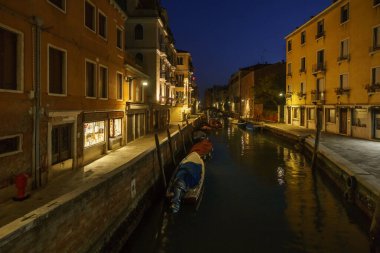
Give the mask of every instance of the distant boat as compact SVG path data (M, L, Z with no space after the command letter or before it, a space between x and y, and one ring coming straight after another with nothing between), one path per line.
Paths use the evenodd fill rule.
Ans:
M254 131L262 127L261 125L256 124L249 122L246 124L246 130L253 131Z
M196 203L200 200L204 185L205 175L205 167L204 163L202 159L197 152L192 152L184 158L177 167L173 174L171 179L166 193L166 197L170 200L170 207L173 213L179 212L182 201L187 202Z

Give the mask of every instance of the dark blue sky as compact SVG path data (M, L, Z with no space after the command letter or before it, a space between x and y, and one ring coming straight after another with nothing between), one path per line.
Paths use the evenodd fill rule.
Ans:
M270 63L285 60L285 44L284 37L297 27L309 20L311 16L315 15L330 5L333 0L162 0L162 4L168 11L170 26L174 34L176 48L189 51L192 55L197 83L200 88L202 98L205 89L216 84L227 84L229 76L239 68L266 61Z

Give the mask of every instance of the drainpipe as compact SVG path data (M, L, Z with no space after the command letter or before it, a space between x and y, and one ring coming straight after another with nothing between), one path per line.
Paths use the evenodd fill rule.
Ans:
M40 123L41 101L41 43L42 19L39 17L35 16L32 18L33 28L35 30L34 37L34 73L34 90L33 121L34 121L33 128L34 157L33 158L33 185L35 189L41 186L41 181L40 158Z

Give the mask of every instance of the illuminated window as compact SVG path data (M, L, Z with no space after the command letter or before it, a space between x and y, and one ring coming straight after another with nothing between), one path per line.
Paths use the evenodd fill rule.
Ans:
M120 118L118 119L110 119L110 137L113 138L118 137L122 135L122 119Z
M100 66L99 69L99 97L102 98L108 98L108 70L106 67L102 66Z
M347 21L348 21L349 17L349 3L347 3L347 4L341 7L341 12L340 19L341 23L343 23Z
M21 72L23 61L23 53L21 49L22 41L22 34L14 32L0 26L0 90L20 91L22 90L21 79L22 74Z
M66 9L66 0L49 0L47 1L56 7L62 10L63 11L67 10Z
M135 40L143 40L144 34L143 26L140 24L139 24L135 26Z
M21 152L22 142L22 135L17 135L13 136L10 136L0 137L0 157L11 155Z
M94 122L84 123L84 148L89 147L96 144L103 143L105 140L105 133L104 129L105 123L104 121L96 121L98 122Z
M48 81L49 93L52 94L57 94L62 95L66 94L66 51L50 46L48 48L48 67L49 69L48 74L49 76Z
M85 68L85 75L86 81L85 79L86 85L86 97L92 97L92 98L96 97L96 64L87 60L86 59Z
M99 12L98 15L98 34L103 38L107 38L107 18L103 13Z
M91 3L89 1L85 1L85 26L95 32L96 24L96 19L95 6Z
M336 113L335 109L328 108L327 110L326 108L326 121L330 123L335 123L336 121Z

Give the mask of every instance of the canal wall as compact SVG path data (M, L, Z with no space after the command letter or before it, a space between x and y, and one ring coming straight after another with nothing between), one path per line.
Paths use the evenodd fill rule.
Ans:
M105 252L116 251L123 245L142 218L144 213L149 207L152 201L164 191L162 171L159 165L159 161L156 149L153 145L129 161L104 175L79 186L75 190L55 199L47 204L0 228L0 252L29 252ZM165 169L166 178L170 178L170 173L173 169L172 158L167 137L160 142L161 156ZM182 137L178 130L171 134L171 140L174 153L178 162L184 155ZM192 125L188 125L182 129L185 137L185 145L189 146Z
M317 169L330 179L339 190L348 202L356 206L371 220L374 216L375 210L380 194L380 189L376 178L372 175L356 166L356 165L345 159L342 156L320 144L318 149L317 158ZM313 155L315 139L309 134L299 134L283 129L275 127L271 127L270 125L265 125L265 130L284 139L294 144L295 148L301 151L307 158L311 160Z

